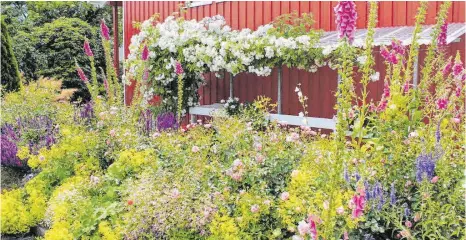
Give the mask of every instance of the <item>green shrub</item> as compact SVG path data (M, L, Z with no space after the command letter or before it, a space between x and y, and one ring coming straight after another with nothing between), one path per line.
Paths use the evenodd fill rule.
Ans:
M100 37L96 28L81 20L76 18L60 18L50 23L47 23L35 30L34 37L37 42L36 48L40 58L44 61L38 64L38 68L37 74L41 76L58 78L63 80L63 88L79 88L80 90L76 92L72 100L79 98L86 100L90 98L90 94L84 83L80 80L75 68L75 58L80 66L88 66L89 62L88 57L84 54L83 47L84 39L87 37L90 41L91 46L96 56L96 67L105 67L103 59L98 57L103 56ZM87 67L82 68L89 77L90 75L90 69Z
M9 35L7 26L2 18L1 23L1 79L2 90L7 91L14 91L20 89L20 76L18 68L18 64L13 51L12 46L11 39Z

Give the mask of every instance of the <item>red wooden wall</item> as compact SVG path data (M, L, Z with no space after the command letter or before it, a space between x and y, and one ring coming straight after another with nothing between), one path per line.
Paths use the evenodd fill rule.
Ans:
M312 12L316 23L314 27L329 31L336 29L333 9L339 2L325 1L315 2L299 1L223 1L187 9L186 18L199 20L205 17L219 14L224 16L228 24L234 29L250 28L255 29L261 25L269 23L277 16L295 11L302 13ZM331 118L334 114L333 107L335 103L334 93L337 86L337 72L325 67L320 69L316 74L284 67L283 72L282 99L282 110L284 114L291 114L295 115L302 111L294 90L297 84L301 83L304 96L308 96L308 109L310 117L318 117ZM125 55L127 55L131 36L138 31L132 28L132 22L144 21L155 13L160 13L161 20L179 10L177 1L161 1L157 2L145 1L125 1L124 5ZM273 101L277 101L277 70L275 69L270 77L259 77L252 74L243 73L236 76L234 82L234 95L242 101L251 101L260 95L271 97ZM414 19L419 2L398 1L381 1L379 5L379 12L378 27L414 25ZM201 97L201 104L211 104L227 98L229 94L229 85L228 74L222 79L218 79L212 74L207 74L207 84L200 89ZM370 93L369 98L379 99L383 88L384 65L379 54L375 54L377 62L376 67L381 73L381 80L370 84L369 89ZM448 22L466 22L465 15L465 1L453 2L448 15ZM357 28L365 28L368 12L368 2L356 2L358 15ZM426 24L434 24L436 12L442 2L429 2L428 14ZM465 39L463 35L460 42L451 44L449 50L453 52L460 49L464 62ZM127 102L132 96L132 88L127 88ZM421 53L419 64L422 65L424 54Z

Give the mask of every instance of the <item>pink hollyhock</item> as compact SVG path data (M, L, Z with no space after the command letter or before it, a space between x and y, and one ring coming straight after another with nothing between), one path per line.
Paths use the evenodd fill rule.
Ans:
M356 4L352 1L342 1L333 9L336 15L336 19L335 21L337 25L337 29L339 32L339 38L347 37L350 43L354 40L354 34L356 27L357 12L356 11Z
M406 54L405 53L405 47L402 45L400 40L392 40L391 47L392 45L392 50L396 53L402 55Z
M448 23L445 22L440 28L440 32L437 39L437 45L438 47L442 47L447 45L447 35Z
M443 75L445 76L449 74L452 68L452 64L450 60L444 67L442 71Z
M390 87L387 81L386 83L385 81L384 86L383 93L382 97L385 98L391 97L390 96Z
M76 66L77 72L81 80L86 83L88 82L88 79L84 72L77 63L76 61Z
M109 31L109 29L105 23L104 19L102 19L101 22L100 26L101 30L102 37L104 37L106 41L110 40Z
M455 76L459 76L463 71L464 70L463 65L461 61L462 60L457 60L453 66L453 75Z
M316 222L313 220L311 216L310 216L308 220L309 222L310 227L310 231L311 239L318 239L317 237L318 235L316 226Z
M184 71L180 62L176 61L175 66L175 73L178 75L180 75L184 73Z
M357 218L363 215L364 208L365 202L365 198L364 196L355 195L352 199L352 203L354 206L352 212L352 216L353 218Z
M93 57L94 56L92 51L90 47L89 41L86 39L84 42L84 50L86 55L90 57Z
M149 51L147 45L144 45L144 47L142 53L142 60L145 61L147 60L149 55Z
M441 98L443 99L438 99L437 102L437 107L439 110L444 109L446 109L448 104L448 99L447 99Z

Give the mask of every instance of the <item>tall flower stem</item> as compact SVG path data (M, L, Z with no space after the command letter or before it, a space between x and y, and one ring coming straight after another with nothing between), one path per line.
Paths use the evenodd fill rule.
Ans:
M364 136L363 125L365 121L365 117L367 106L366 102L368 93L367 92L367 87L374 64L374 58L372 54L372 47L374 39L374 32L375 34L374 28L376 27L378 10L378 6L377 2L370 2L370 9L366 40L366 47L364 53L367 59L363 66L362 71L363 75L361 80L362 88L362 106L360 107L359 122L357 129L359 130L358 143L359 147Z

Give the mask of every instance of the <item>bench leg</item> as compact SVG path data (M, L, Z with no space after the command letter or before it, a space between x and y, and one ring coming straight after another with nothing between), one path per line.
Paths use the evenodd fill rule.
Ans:
M193 114L190 114L190 122L191 124L195 124L197 119L197 116Z

